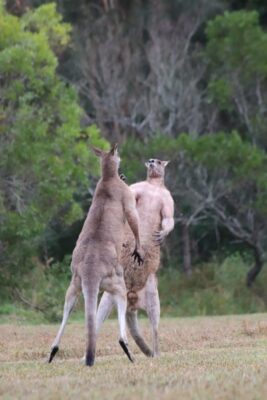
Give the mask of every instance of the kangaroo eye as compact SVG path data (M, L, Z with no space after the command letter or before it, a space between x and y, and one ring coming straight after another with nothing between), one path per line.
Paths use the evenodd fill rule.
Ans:
M159 165L161 165L161 161L159 160L157 161Z

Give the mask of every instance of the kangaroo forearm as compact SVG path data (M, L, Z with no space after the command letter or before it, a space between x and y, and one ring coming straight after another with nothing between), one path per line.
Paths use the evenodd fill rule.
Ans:
M136 248L139 248L140 247L140 243L139 232L138 222L135 221L132 225L131 228L133 232L135 239L136 244Z
M136 243L136 248L140 247L139 228L139 220L138 215L136 210L133 211L128 213L127 218L128 223L134 235Z
M174 226L174 219L172 218L164 218L162 221L162 231L163 231L165 235L167 235L173 230Z

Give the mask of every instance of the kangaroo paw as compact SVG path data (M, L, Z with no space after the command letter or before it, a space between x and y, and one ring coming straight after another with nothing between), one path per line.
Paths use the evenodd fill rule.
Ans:
M126 177L122 172L119 176L122 181L123 179L124 183L127 179Z
M134 259L135 263L137 260L138 265L141 266L139 265L143 264L144 260L143 259L137 250L135 249L133 253L131 255Z

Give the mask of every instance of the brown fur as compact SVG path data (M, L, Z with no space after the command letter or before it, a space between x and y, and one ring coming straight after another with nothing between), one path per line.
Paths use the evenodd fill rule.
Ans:
M108 153L95 149L95 153L101 158L102 166L102 177L97 186L90 209L74 250L71 265L73 275L71 284L66 296L62 326L52 348L58 347L65 324L65 307L67 318L72 307L68 307L68 303L73 306L73 295L75 298L82 287L85 303L87 334L86 365L93 365L95 356L96 340L96 319L97 297L100 288L114 296L118 309L121 331L120 344L131 360L127 347L126 336L124 325L126 306L126 291L122 268L119 263L124 233L125 222L127 221L133 233L134 247L133 252L140 262L140 257L138 252L140 247L138 229L138 215L136 211L134 198L128 186L118 176L119 158L114 148Z
M140 221L140 235L142 246L142 254L144 257L144 263L141 269L134 264L130 256L132 249L132 234L128 226L126 226L124 242L121 255L121 263L124 269L124 276L127 289L127 298L128 302L127 311L127 320L130 331L137 344L146 355L151 356L158 354L158 326L160 314L160 307L158 294L156 273L160 265L160 244L173 228L174 224L173 216L174 208L172 197L164 184L164 173L167 162L162 161L155 159L151 159L146 165L148 169L148 176L146 181L140 182L130 186L135 198ZM146 310L152 326L153 338L153 351L147 346L140 334L137 322L137 309L142 309ZM105 294L101 300L98 313L98 328L107 316L112 308L111 298Z
M133 262L131 255L134 249L132 244L133 236L128 226L127 231L125 236L123 247L122 249L120 262L124 269L124 277L127 289L127 291L136 292L140 290L145 286L148 276L152 273L156 273L159 268L160 264L160 250L159 246L155 246L155 244L152 240L152 234L151 237L151 241L150 241L142 246L142 253L144 261L141 268L137 264ZM142 229L140 223L140 230Z

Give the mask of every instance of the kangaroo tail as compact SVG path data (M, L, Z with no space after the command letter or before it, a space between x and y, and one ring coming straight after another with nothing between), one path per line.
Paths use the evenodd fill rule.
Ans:
M87 334L86 354L85 359L85 364L88 366L92 366L94 365L96 349L96 322L97 302L97 298L99 289L98 285L92 285L92 283L89 285L83 282L82 285L82 289L84 297L85 307L86 330Z
M135 311L127 311L126 316L127 324L131 335L140 349L145 355L149 357L153 357L153 353L152 351L146 343L143 338L139 330L138 322L137 317L137 312Z

